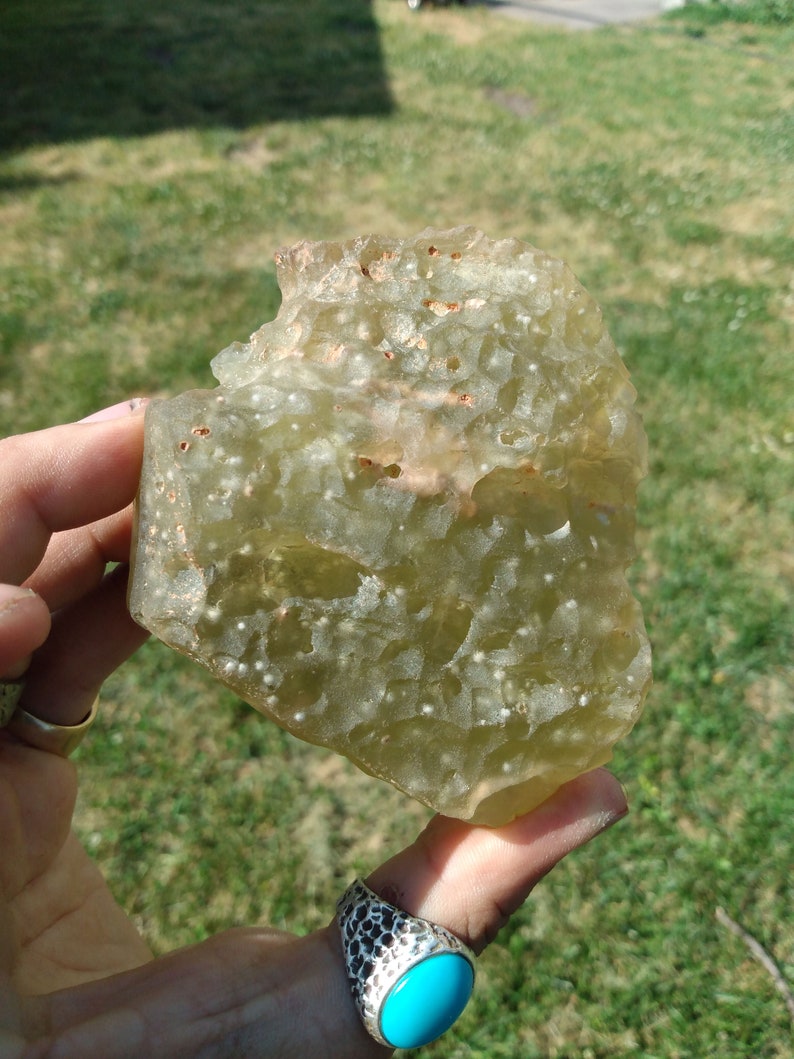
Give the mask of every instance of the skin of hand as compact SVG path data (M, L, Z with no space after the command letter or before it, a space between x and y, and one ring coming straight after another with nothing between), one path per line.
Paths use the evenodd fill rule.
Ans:
M155 960L70 828L78 784L74 763L30 747L0 730L0 1054L6 1059L119 1059L247 1056L286 1059L375 1059L390 1053L367 1036L352 1005L335 924L302 938L263 927L234 929ZM145 637L125 609L126 565L129 556L133 500L142 461L143 409L124 403L84 421L0 441L0 678L27 676L21 706L45 720L70 726L84 719L105 678L136 650ZM446 926L479 953L552 866L627 813L624 790L608 772L598 769L567 784L538 809L504 827L491 830L436 816L415 843L372 872L367 882L378 893L412 913Z

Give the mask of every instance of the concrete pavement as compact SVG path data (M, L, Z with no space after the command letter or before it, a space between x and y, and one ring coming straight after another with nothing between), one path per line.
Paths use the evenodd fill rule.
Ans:
M669 0L486 0L486 4L495 12L512 18L565 27L574 30L594 29L600 26L639 21L655 17L671 6Z

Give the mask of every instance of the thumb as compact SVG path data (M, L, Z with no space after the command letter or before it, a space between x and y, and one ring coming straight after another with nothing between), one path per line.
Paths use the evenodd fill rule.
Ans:
M372 873L367 882L374 892L411 914L445 927L479 953L494 937L535 886L560 860L626 815L628 808L621 784L607 771L599 768L568 782L537 809L501 828L474 826L442 816L434 817L416 841Z
M152 1056L223 1055L278 1056L282 1059L371 1059L391 1053L368 1037L356 1013L346 975L339 932L335 923L300 940L258 928L228 932L127 973L28 1002L36 1005L51 1030L60 1030L58 1041L63 1056ZM480 951L553 864L616 821L628 810L621 786L607 771L597 770L568 783L538 809L500 829L477 827L436 816L416 842L376 870L367 881L373 890L410 913L442 925Z

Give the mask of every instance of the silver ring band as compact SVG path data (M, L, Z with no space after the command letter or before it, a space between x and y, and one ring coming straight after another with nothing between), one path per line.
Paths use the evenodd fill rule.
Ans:
M99 698L96 698L88 714L78 725L60 725L42 720L18 706L11 718L5 726L5 730L27 745L65 758L70 756L82 741L95 720L98 708Z
M420 1047L441 1035L454 1023L466 1005L473 989L475 974L475 955L461 940L445 928L412 916L379 897L359 878L351 885L338 902L337 913L347 973L354 1001L365 1029L378 1042L394 1048Z

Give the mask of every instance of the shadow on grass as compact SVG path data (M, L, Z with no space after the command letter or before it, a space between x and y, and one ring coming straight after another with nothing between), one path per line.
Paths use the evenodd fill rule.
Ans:
M35 145L100 137L147 135L181 127L246 127L260 123L332 115L368 115L389 112L391 103L371 0L131 0L116 4L102 0L4 0L0 7L0 153Z

